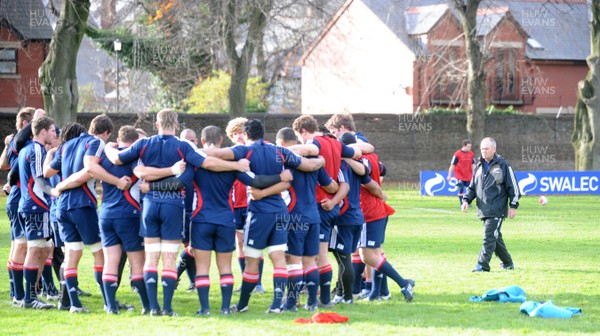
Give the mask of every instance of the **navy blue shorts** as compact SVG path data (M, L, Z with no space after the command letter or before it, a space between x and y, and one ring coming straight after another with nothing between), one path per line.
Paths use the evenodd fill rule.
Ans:
M186 244L190 241L191 220L191 213L186 211L185 213L185 217L184 226L182 234L183 234L182 241L185 245Z
M335 225L332 231L329 247L330 250L334 250L339 252L343 254L351 254L355 252L359 241L363 225L345 225L343 226Z
M20 238L25 237L25 225L21 217L18 212L18 204L6 204L6 211L10 222L11 236L11 240L19 239Z
M124 251L129 252L144 251L143 238L139 235L140 229L139 221L137 217L133 217L131 218L100 218L100 230L102 241L102 247L108 247L117 245L121 245Z
M174 240L181 241L183 237L185 209L171 204L165 203L145 202L142 213L143 220L140 230L140 235L145 238L160 238L164 240Z
M244 244L256 249L262 249L271 246L287 244L288 226L289 215L287 212L283 213L256 213L249 210L244 229Z
M319 224L317 223L312 224L304 223L290 223L288 226L288 235L287 252L285 253L295 256L316 256L319 252Z
M82 242L86 245L91 245L101 241L98 220L97 210L95 208L87 207L68 210L59 209L58 216L61 237L66 243L77 242Z
M341 206L337 205L330 211L325 211L320 205L318 206L319 214L321 219L319 236L320 242L325 242L329 243L333 226L335 226L339 217L340 207Z
M467 191L468 186L469 188L470 182L471 181L465 181L457 180L456 187L457 185L458 192L458 196L463 196Z
M24 223L25 227L26 238L28 241L35 240L44 239L48 240L51 236L52 231L50 226L49 219L49 212L39 213L25 213L21 212L19 215Z
M216 224L192 222L191 227L191 244L192 248L207 251L214 251L220 253L229 253L235 251L235 227Z
M359 247L372 248L379 248L384 241L386 227L387 225L388 217L386 217L381 219L366 223L365 228L361 235L360 243Z
M246 223L247 213L247 207L242 207L244 208L235 208L234 211L234 217L235 229L240 231L244 229L245 221Z
M64 241L61 236L60 234L59 225L58 221L53 221L55 222L51 222L51 224L53 232L53 236L54 244L55 248L60 248L64 246Z

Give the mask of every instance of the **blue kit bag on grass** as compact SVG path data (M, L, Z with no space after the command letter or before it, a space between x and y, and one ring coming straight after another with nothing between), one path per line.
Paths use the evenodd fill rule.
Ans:
M526 294L524 290L518 286L512 285L514 286L510 286L498 289L490 290L486 292L481 296L473 296L468 300L471 302L494 301L501 302L526 302Z
M578 308L566 308L556 307L551 300L544 302L540 302L528 301L523 303L520 308L520 312L526 314L531 317L535 317L536 316L546 318L570 318L574 315L578 314L582 314L582 310Z

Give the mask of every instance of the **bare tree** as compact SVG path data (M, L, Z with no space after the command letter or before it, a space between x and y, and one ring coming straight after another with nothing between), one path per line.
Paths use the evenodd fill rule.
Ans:
M39 71L41 87L44 100L44 107L47 112L55 121L58 126L76 120L76 116L79 98L76 71L76 60L80 44L87 26L90 4L90 0L63 0L59 19L51 41L48 54Z
M469 136L474 144L478 144L483 139L485 124L486 88L486 75L484 67L484 60L480 42L477 36L477 11L481 0L452 0L461 18L464 35L467 57L467 69L468 101L466 110L467 118L466 128Z
M106 29L111 28L115 23L117 14L116 9L116 4L117 0L101 0L101 13L102 11L101 20L101 28Z
M245 114L246 90L246 86L256 47L262 47L262 43L264 36L264 31L267 21L267 17L272 7L272 0L258 0L248 1L226 0L225 9L223 35L225 47L231 71L231 84L228 91L229 93L230 113L234 116L240 116ZM238 22L248 22L247 38L243 43L243 45L238 53L236 40L235 36ZM246 7L240 6L244 2Z
M257 73L263 80L269 84L270 90L269 94L271 103L270 110L280 112L289 111L296 112L300 111L301 96L300 92L301 82L298 61L344 2L344 0L275 0L269 17L269 21L265 31L263 45L256 50L256 63Z
M572 139L572 143L575 151L575 169L579 171L590 170L600 170L600 103L598 95L600 91L600 0L591 0L592 19L591 26L591 46L590 55L587 59L587 63L589 67L589 71L586 79L579 82L579 97L575 107L574 128Z
M112 42L118 37L122 42L122 49L118 55L121 62L128 68L146 70L153 74L163 90L155 99L156 104L179 107L195 84L209 76L213 71L222 69L231 74L232 80L229 89L230 110L233 115L245 114L246 84L250 76L259 76L272 86L283 72L279 70L292 62L294 55L300 56L313 39L328 21L342 0L208 0L164 0L159 2L136 1L135 22L128 26L121 21L118 15L112 30L88 28L86 33L107 52L114 53ZM102 0L109 7L114 0Z
M257 75L273 86L281 68L285 65L283 61L291 52L300 55L327 22L337 7L340 0L333 1L313 0L231 0L187 1L185 8L178 5L176 0L171 8L173 19L167 24L164 19L157 21L161 26L170 28L172 35L169 39L177 39L177 45L183 46L196 43L197 48L210 54L210 70L224 69L231 74L232 79L229 91L230 114L241 115L245 113L246 93L246 84L250 76ZM174 31L175 26L187 27Z
M98 29L87 26L86 34L97 43L99 47L110 54L115 55L113 42L119 38L122 48L117 55L120 63L128 69L120 76L128 78L130 110L147 111L151 106L140 106L139 94L149 94L154 106L168 106L179 108L181 104L197 81L211 73L213 43L207 28L214 22L206 13L204 4L199 0L183 2L182 0L170 0L148 3L141 1L124 6L113 20L114 24L111 29ZM123 17L132 15L135 19L131 22Z

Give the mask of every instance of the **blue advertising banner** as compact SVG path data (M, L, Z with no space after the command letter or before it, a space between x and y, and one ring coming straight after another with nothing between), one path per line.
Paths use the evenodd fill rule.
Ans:
M588 171L584 172L566 171L534 171L530 172L515 172L519 187L523 195L541 195L560 194L564 195L583 194L593 194L600 195L600 171ZM457 182L453 177L450 181L446 181L447 171L420 171L421 196L456 196L458 191Z

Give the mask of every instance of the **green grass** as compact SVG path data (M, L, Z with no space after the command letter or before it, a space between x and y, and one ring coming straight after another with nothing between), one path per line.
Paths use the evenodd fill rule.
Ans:
M276 316L263 314L272 298L271 267L265 262L267 295L252 295L249 313L223 317L219 316L220 298L217 273L212 273L211 304L213 316L201 318L193 316L199 306L196 293L186 293L188 281L183 278L174 299L174 307L182 316L178 318L152 318L139 315L140 303L125 282L117 296L121 301L136 304L137 311L108 317L102 310L101 296L92 278L91 254L87 252L80 266L80 286L94 294L91 298L83 298L83 303L93 311L88 315L76 315L55 311L26 311L12 307L8 299L8 282L6 270L0 271L0 334L58 334L169 335L193 332L197 334L293 335L316 334L390 335L395 334L507 335L522 334L590 334L600 332L600 255L600 241L598 196L549 197L548 206L539 206L536 196L523 198L516 218L503 223L504 238L515 262L516 270L508 272L499 270L499 260L494 256L491 273L471 273L481 245L482 227L473 208L465 215L458 210L458 200L454 197L422 197L405 186L387 186L389 202L397 211L388 225L385 247L387 257L401 274L416 280L415 301L410 304L404 303L399 288L391 285L393 300L336 307L337 312L350 318L349 323L338 325L303 325L292 322L298 317L310 317L312 313L304 312ZM542 301L551 300L559 306L583 308L583 315L567 320L531 318L519 313L517 303L468 303L469 296L513 284L521 286L526 292L529 300ZM9 242L8 223L4 209L5 197L0 202L0 262L7 259ZM239 267L234 264L236 285L240 283Z

